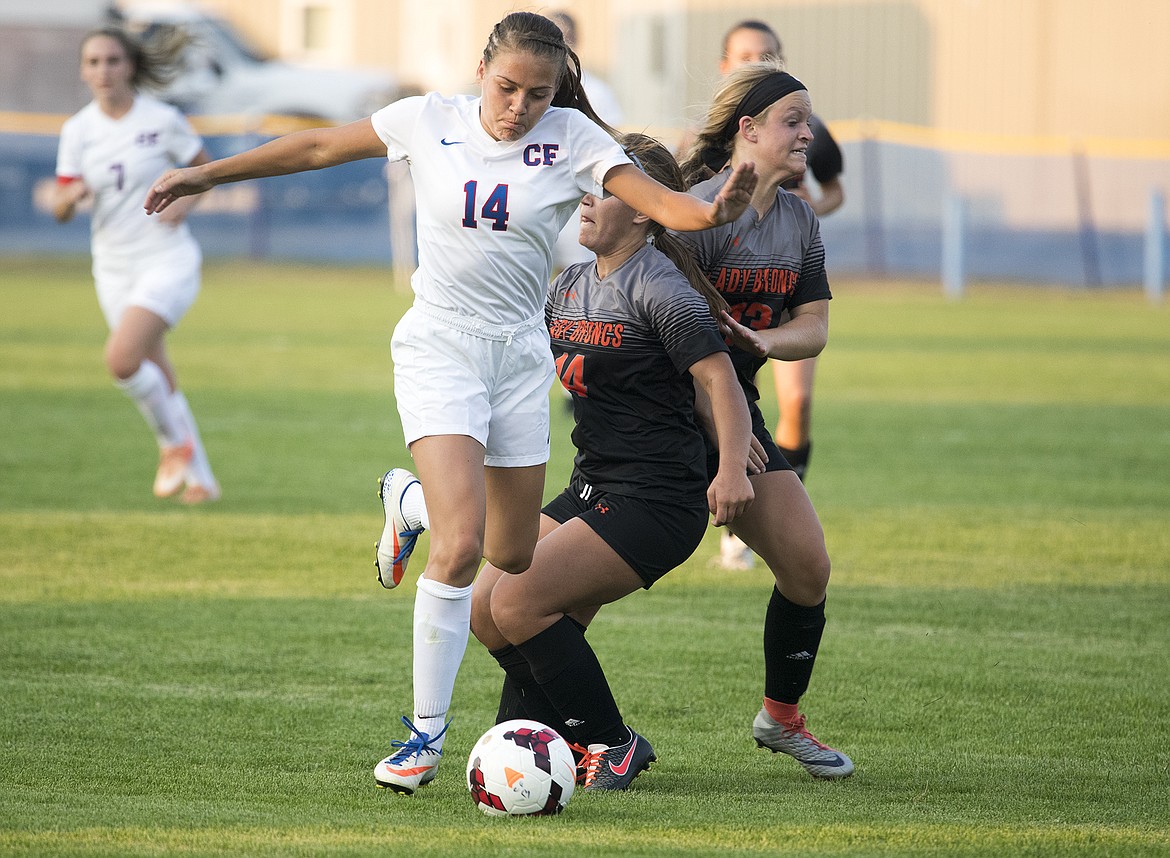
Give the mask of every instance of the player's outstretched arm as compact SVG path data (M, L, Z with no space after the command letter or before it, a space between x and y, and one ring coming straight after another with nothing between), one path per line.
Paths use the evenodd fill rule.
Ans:
M745 163L736 167L714 201L706 202L685 193L673 191L648 176L632 164L624 164L613 168L607 173L604 184L605 189L634 209L648 216L657 223L669 229L680 231L696 231L710 228L736 219L747 209L758 180L753 163Z
M747 162L738 165L733 168L730 176L710 205L714 208L715 225L732 222L745 212L750 203L758 182L753 163Z
M218 185L249 179L289 174L319 169L370 157L386 157L386 147L374 130L370 119L366 118L343 126L302 131L281 137L253 149L201 165L168 171L155 182L144 203L147 213L162 212L177 198L202 193Z

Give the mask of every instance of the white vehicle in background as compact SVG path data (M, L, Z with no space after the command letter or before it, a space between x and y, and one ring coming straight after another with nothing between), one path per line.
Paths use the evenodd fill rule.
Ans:
M181 73L159 96L191 114L230 115L283 115L345 123L369 115L397 98L398 82L387 72L353 69L335 69L304 66L266 58L255 49L226 21L192 6L136 4L108 11L109 20L148 40L169 30L181 30L190 40L184 56Z

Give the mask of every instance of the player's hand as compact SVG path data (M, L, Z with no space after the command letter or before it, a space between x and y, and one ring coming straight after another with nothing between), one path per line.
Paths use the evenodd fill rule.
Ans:
M85 181L81 179L76 179L63 186L62 192L67 203L72 206L77 205L92 195L89 187Z
M183 223L196 204L199 197L191 196L174 199L164 210L159 213L159 218L162 223L172 227L176 227Z
M213 187L213 183L206 177L202 167L188 167L169 171L155 181L145 201L144 208L148 214L162 212L178 198L203 193Z
M756 331L739 323L726 311L721 311L719 322L721 334L733 345L748 353L758 357L766 357L769 349Z
M712 203L713 217L713 226L734 221L747 209L757 184L758 178L753 163L747 162L734 167L729 177Z
M748 473L753 475L764 473L769 458L762 445L758 439L753 435L751 439L748 455L747 469Z
M728 524L748 509L754 499L754 490L744 470L738 468L727 474L722 468L710 485L707 493L709 509L714 518L714 526L720 526Z

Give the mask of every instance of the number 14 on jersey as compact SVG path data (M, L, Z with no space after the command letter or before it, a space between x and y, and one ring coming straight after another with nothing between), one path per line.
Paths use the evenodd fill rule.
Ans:
M496 185L484 202L479 212L479 218L492 222L491 229L495 231L506 231L509 216L508 205L508 185L502 183ZM464 215L461 223L463 227L473 229L478 228L476 213L478 182L473 180L467 182L463 188L465 197L464 206Z

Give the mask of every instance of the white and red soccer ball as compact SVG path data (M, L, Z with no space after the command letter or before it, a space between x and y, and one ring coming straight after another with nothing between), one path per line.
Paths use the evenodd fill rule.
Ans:
M519 816L552 815L562 812L574 792L576 781L576 762L567 742L554 730L536 721L517 719L496 724L478 740L470 753L467 766L467 781L474 803L486 814L496 816Z

